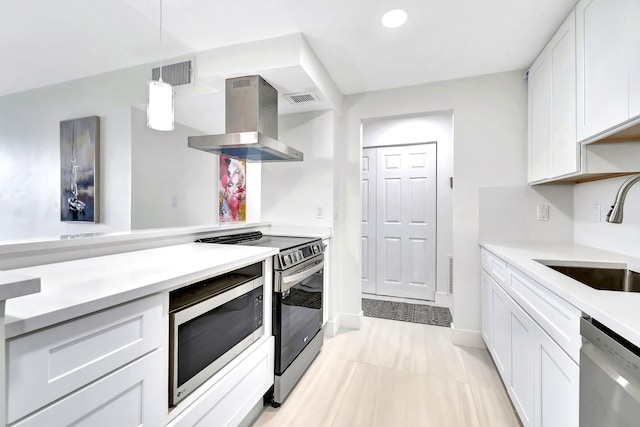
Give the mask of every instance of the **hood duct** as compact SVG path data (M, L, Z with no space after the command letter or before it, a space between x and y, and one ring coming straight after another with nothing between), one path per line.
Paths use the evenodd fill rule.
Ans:
M216 154L242 158L252 162L289 161L303 161L303 153L277 140L278 124L277 104L278 98L277 91L259 75L226 79L226 133L218 135L209 135L188 137L188 147Z

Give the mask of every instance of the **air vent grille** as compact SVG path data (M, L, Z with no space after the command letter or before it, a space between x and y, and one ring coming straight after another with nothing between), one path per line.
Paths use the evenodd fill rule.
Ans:
M449 263L449 294L453 294L453 258L451 255L448 257Z
M287 100L293 104L300 104L319 101L319 98L312 92L305 92L303 93L290 94L284 95Z
M163 81L168 83L175 87L176 86L188 85L192 83L193 68L192 67L192 60L162 66L162 75ZM160 67L152 68L152 80L158 80L159 78Z
M235 88L248 87L251 85L251 79L242 79L240 80L235 80L232 82L232 86L235 90Z

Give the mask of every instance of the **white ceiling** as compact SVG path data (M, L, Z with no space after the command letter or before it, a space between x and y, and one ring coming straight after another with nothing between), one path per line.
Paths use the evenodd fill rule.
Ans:
M159 0L3 0L0 12L0 54L2 58L0 85L0 95L7 94L146 63L199 51L297 33L301 33L343 93L348 94L527 68L573 6L574 0L233 0L164 0L164 30L161 56L159 38ZM383 12L398 7L406 9L410 17L404 26L393 30L382 27L379 22Z

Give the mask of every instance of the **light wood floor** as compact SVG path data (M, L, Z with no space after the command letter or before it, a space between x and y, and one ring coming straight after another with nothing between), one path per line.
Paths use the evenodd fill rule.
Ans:
M487 350L455 346L449 341L450 328L447 328L365 317L363 329L356 331L344 331L335 337L326 339L322 351L284 404L278 409L266 407L256 421L254 427L311 426L388 427L404 426L465 427L469 426L516 427L520 425L514 412Z

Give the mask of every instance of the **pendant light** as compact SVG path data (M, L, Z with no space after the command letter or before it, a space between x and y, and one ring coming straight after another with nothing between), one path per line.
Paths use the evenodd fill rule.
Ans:
M162 78L162 63L160 62L159 77L158 81L152 80L148 82L147 126L152 129L162 131L172 131L174 128L174 113L173 90L172 86L168 83L164 82ZM162 62L162 1L160 0L160 57Z

